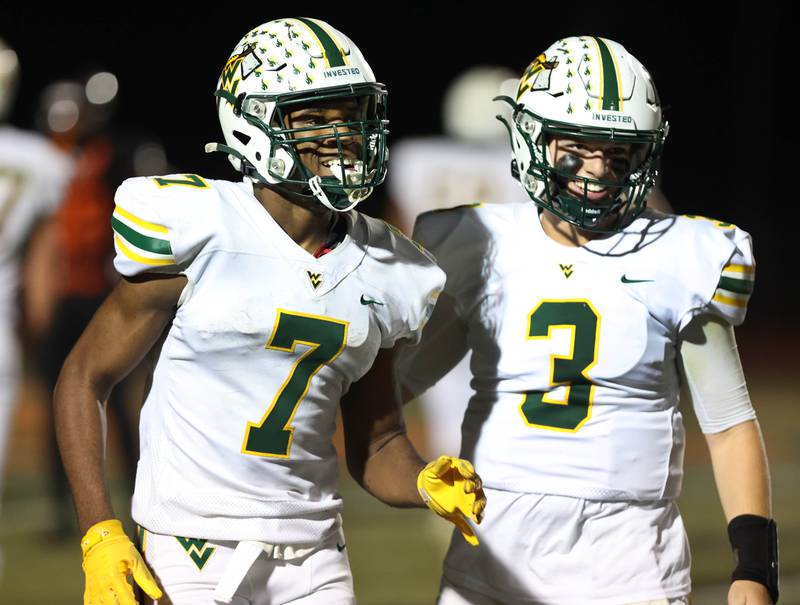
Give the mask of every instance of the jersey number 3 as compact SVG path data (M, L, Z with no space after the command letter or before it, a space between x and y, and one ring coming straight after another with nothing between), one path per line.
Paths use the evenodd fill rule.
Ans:
M600 326L600 316L588 300L543 300L529 315L527 340L551 339L553 329L569 329L571 334L569 355L551 354L550 359L550 379L551 389L547 391L531 391L526 393L521 405L520 410L526 423L535 427L567 432L576 432L590 418L594 386L587 373L597 362L597 349ZM563 397L555 400L551 394L556 387L563 387Z
M343 351L346 342L348 322L322 317L302 314L278 309L278 314L272 336L265 348L293 354L298 344L310 347L294 363L290 372L274 398L267 412L258 423L248 422L242 450L245 454L268 457L289 458L294 429L291 423L300 403L308 391L312 379L322 366L331 362Z

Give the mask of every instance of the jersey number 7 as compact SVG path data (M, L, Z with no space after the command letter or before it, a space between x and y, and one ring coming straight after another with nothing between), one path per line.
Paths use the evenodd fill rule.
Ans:
M331 362L343 351L347 338L348 322L329 318L298 313L279 309L271 339L266 345L267 349L294 353L298 344L310 347L294 363L288 376L278 391L266 413L257 424L248 421L242 451L246 454L268 457L289 458L294 429L291 423L300 403L308 391L312 379L322 366Z

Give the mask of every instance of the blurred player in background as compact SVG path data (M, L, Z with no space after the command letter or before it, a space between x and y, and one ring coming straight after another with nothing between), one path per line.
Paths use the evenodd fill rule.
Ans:
M769 479L764 448L739 359L732 327L743 322L755 271L750 235L732 224L690 216L675 216L644 207L644 200L653 185L667 130L656 89L645 67L616 42L596 37L572 37L558 41L537 57L522 76L514 97L504 99L514 111L509 126L517 176L533 202L477 205L421 215L413 236L431 251L447 274L447 283L419 346L407 348L398 370L411 394L423 392L471 350L474 394L463 421L462 454L474 460L484 479L491 505L479 533L481 549L465 549L454 539L445 561L440 605L519 603L616 605L625 604L687 604L691 590L689 547L676 503L682 480L684 433L678 405L681 384L686 386L707 442L737 564L729 593L729 604L765 605L777 600L777 534L771 515Z
M475 543L468 519L479 520L485 503L478 479L468 462L443 456L426 466L408 441L391 381L391 352L398 341L417 341L445 278L427 254L397 230L353 210L384 179L386 164L386 92L351 39L321 20L277 19L255 28L240 41L223 70L215 93L225 144L209 144L208 150L224 152L245 180L238 182L208 180L191 174L129 179L118 189L112 222L117 253L114 264L123 277L90 323L63 368L54 398L59 441L84 536L85 603L134 603L127 574L153 598L162 596L144 561L115 518L104 479L102 415L97 404L148 353L154 371L140 421L141 452L131 514L142 529L144 557L173 605L250 604L350 604L354 597L336 487L338 460L331 440L341 408L349 471L364 488L388 505L430 508L454 523Z
M41 136L20 130L6 123L15 92L19 73L19 63L16 53L0 38L0 285L0 393L0 489L5 467L6 449L20 374L20 356L15 335L18 316L18 288L21 260L34 230L50 217L56 209L71 171L70 159ZM35 283L27 283L25 290L23 313L36 330L36 313L29 302L40 298Z
M391 159L392 170L388 178L390 204L387 217L405 232L411 233L417 215L427 211L450 208L470 200L478 200L485 203L498 203L524 199L525 195L509 177L511 159L508 147L508 133L496 118L499 106L491 100L499 94L512 94L517 81L512 70L499 66L479 66L466 71L454 79L446 91L442 106L442 121L445 135L438 137L405 138L392 146Z
M449 86L442 105L442 118L445 135L440 137L405 138L392 147L390 172L388 177L389 201L387 219L410 235L416 217L423 212L449 208L474 200L486 203L498 203L528 199L517 183L509 178L511 157L508 148L508 133L496 118L499 106L491 100L499 94L512 94L517 82L511 69L498 66L479 66L462 73ZM439 452L454 456L458 455L461 440L460 425L467 403L473 392L470 386L469 353L451 371L419 398L424 415L427 453Z
M135 165L136 150L152 142L152 137L140 134L132 138L112 125L119 92L119 83L115 74L95 69L79 79L54 82L42 92L37 116L38 127L61 149L73 158L75 169L59 209L32 249L28 272L40 285L38 291L47 293L39 299L40 310L37 314L45 336L41 343L41 363L49 393L53 392L61 368L68 354L118 277L112 266L114 250L107 228L114 209L113 190L126 178L142 169L148 170L147 174L162 173L165 167L164 154L155 154L156 161L142 167ZM76 532L68 487L55 440L52 421L49 428L51 471L49 486L53 494L53 538L71 538ZM132 491L137 459L135 412L126 405L123 389L114 389L109 401L112 420L120 438L125 480Z

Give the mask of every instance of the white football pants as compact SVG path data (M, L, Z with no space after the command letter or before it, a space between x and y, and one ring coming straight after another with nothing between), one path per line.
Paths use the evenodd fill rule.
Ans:
M355 605L355 600L351 573L344 540L340 532L313 549L297 554L286 548L249 542L195 540L145 532L141 543L145 558L164 594L154 605L219 605L225 603L236 605Z

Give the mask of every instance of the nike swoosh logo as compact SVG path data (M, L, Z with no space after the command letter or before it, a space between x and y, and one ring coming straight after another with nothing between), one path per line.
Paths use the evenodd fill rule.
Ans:
M360 300L361 304L364 305L375 305L384 306L384 303L375 300L367 299L365 298L363 294L362 293Z
M338 551L341 552L346 548L346 544L344 544L340 545L337 541L336 546Z
M621 282L626 284L641 283L653 282L656 280L646 279L628 279L625 274L621 278Z

